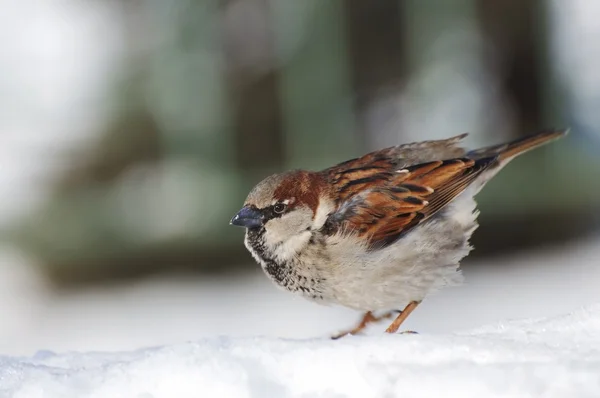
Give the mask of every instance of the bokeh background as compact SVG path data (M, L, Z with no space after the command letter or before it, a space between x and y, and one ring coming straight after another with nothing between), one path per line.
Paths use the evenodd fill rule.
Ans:
M600 5L588 0L427 0L179 0L0 0L0 333L0 354L30 355L40 350L121 350L220 335L263 335L305 338L325 335L351 324L358 315L345 309L322 307L293 297L270 284L242 246L243 231L227 225L252 186L269 173L296 167L318 169L384 146L469 132L468 146L493 144L549 127L572 127L569 137L515 160L479 195L481 225L473 240L476 249L463 265L468 284L436 295L410 317L407 327L426 333L450 332L508 318L559 313L600 299L600 155Z

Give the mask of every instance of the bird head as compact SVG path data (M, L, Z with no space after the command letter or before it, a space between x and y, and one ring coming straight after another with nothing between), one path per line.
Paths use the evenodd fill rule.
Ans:
M251 190L242 208L231 220L230 224L243 227L250 231L260 231L265 233L265 243L272 245L280 244L314 229L320 228L325 222L326 214L322 214L328 202L325 190L326 185L319 174L305 171L293 171L285 173L272 175L264 179Z

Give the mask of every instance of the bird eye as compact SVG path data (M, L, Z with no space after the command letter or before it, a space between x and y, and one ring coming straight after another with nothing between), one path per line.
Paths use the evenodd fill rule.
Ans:
M286 205L282 203L278 203L276 204L275 204L273 209L275 213L280 214L282 214L286 209Z

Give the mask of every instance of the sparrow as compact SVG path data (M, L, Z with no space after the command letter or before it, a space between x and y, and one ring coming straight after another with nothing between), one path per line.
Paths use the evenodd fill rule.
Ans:
M245 228L245 246L269 278L279 287L321 304L335 304L364 312L360 322L352 329L336 334L333 338L359 333L369 324L398 314L387 329L386 333L396 333L403 322L427 296L443 287L462 283L460 262L472 249L469 240L477 225L478 210L474 197L492 177L517 155L564 136L569 130L547 130L507 143L474 150L466 150L460 145L467 133L446 139L410 143L379 150L320 171L295 170L269 176L257 184L250 192L242 208L231 220L230 224Z

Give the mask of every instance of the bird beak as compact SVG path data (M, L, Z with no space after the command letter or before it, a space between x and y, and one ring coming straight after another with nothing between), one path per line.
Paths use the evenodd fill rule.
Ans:
M243 227L251 229L261 227L263 224L262 218L262 213L258 210L252 207L245 206L230 220L230 225L234 225Z

